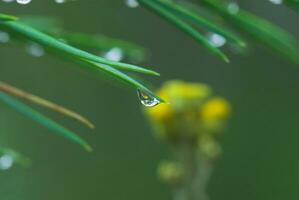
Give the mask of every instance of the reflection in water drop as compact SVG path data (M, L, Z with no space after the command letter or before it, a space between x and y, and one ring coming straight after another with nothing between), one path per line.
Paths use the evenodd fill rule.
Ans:
M27 4L31 2L31 0L16 0L17 2L18 3L23 5Z
M144 92L139 89L138 88L137 93L138 97L140 101L144 106L149 107L153 107L159 104L160 102L159 100L152 96L147 94L147 93Z
M114 47L104 54L104 57L109 60L114 61L121 61L123 59L124 55L122 49L118 48L119 47Z
M9 34L5 32L1 31L0 32L0 43L5 43L9 42L10 38Z
M274 4L279 5L283 3L283 0L269 0L270 2Z
M239 9L239 5L235 2L231 2L227 5L227 9L230 14L237 14L238 13L240 8Z
M219 47L223 47L221 46L225 45L226 41L226 39L222 36L218 34L214 33L209 33L208 32L207 37L211 45L213 45L213 46L218 48Z
M40 45L35 43L31 43L27 45L26 48L26 52L35 57L40 57L44 55L45 53L44 48Z
M125 0L125 4L129 7L131 8L135 8L139 6L139 4L137 0Z
M14 161L12 157L10 155L6 154L0 157L0 170L7 170L12 167Z

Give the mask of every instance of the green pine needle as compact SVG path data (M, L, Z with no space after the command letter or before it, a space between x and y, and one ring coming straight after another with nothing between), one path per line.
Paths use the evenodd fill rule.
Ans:
M44 46L48 48L54 49L59 52L75 57L85 59L92 61L112 66L119 69L137 72L152 75L160 75L157 72L139 67L134 65L123 63L108 60L98 56L89 53L71 46L54 38L37 30L19 22L13 21L5 22L0 23L0 27L2 26L27 38Z
M243 10L239 10L238 12L234 13L230 12L228 8L228 4L218 0L201 0L198 2L205 6L213 12L218 14L222 16L225 20L236 28L245 33L257 41L267 46L271 49L275 51L279 54L284 56L295 63L299 64L299 52L298 43L297 39L290 34L279 27L273 24L266 20L252 14Z
M145 60L147 51L142 47L138 45L133 44L123 40L111 38L103 35L92 35L81 33L75 33L63 31L62 31L55 34L54 35L62 38L70 44L80 48L94 50L104 52L111 50L113 48L120 48L123 53L124 57L129 59L133 61L139 62Z
M92 54L69 45L52 37L37 30L29 26L24 24L21 22L10 21L8 22L0 22L0 27L13 33L18 36L22 36L32 41L36 42L46 48L51 49L58 53L65 55L69 58L75 62L82 62L82 60L86 62L90 61L88 66L90 66L90 63L93 63L92 70L97 72L107 72L107 69L111 71L109 74L115 77L124 81L130 85L135 88L137 84L141 88L146 88L146 87L129 76L124 74L117 70L126 70L148 74L153 75L160 75L157 72L139 67L134 65L112 61L103 58ZM148 89L145 90L152 94L154 93ZM88 70L92 68L83 68ZM119 73L114 73L117 71ZM93 69L97 68L97 70ZM121 74L121 76L118 75Z
M245 47L247 45L246 44L241 38L231 31L230 30L226 30L225 28L206 19L189 9L182 6L177 3L167 0L159 0L161 1L156 1L163 5L170 10L187 19L191 20L198 25L204 28L223 36L224 37L229 41L238 45L241 47Z
M226 62L229 62L229 60L225 54L221 52L218 48L214 47L206 38L195 29L191 26L182 20L174 14L167 9L160 5L157 1L153 0L138 0L139 3L150 10L156 13L163 18L169 22L173 24L178 28L190 36L194 39L201 45L207 49L210 53L216 56L222 60Z
M107 52L113 48L117 48L121 49L122 53L126 59L133 61L136 63L144 61L146 58L148 53L146 49L140 46L130 42L123 40L110 37L100 34L94 34L96 35L86 33L76 32L71 32L66 30L62 27L60 19L55 17L37 16L22 16L20 20L21 22L30 26L38 30L48 34L56 38L61 38L69 44L81 49L94 51L95 52Z
M18 18L14 16L3 14L0 13L0 22L3 21L13 21L18 20Z
M84 148L84 149L89 152L93 150L92 149L89 144L74 133L56 122L35 110L18 100L2 92L0 92L0 101L1 101L14 109L35 121L45 127L66 138L74 143L78 144Z
M162 103L166 102L165 101L156 95L150 90L146 87L134 79L125 74L118 70L107 65L83 59L82 58L81 62L91 69L96 71L101 70L105 73L114 77L115 77L125 83L137 90L137 89L141 90L145 92L149 95L155 98L161 102Z

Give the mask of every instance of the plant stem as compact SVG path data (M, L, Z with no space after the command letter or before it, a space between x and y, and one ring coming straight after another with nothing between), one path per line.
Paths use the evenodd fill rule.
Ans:
M189 142L183 142L178 146L176 147L177 151L178 160L182 165L184 172L184 178L182 184L174 188L174 200L208 200L208 197L206 193L206 189L212 170L212 166L210 161L203 153L198 150L196 145L192 144Z
M195 195L197 198L197 200L208 200L207 189L207 185L211 175L213 169L210 160L201 152L197 152L197 172L193 182L193 188Z

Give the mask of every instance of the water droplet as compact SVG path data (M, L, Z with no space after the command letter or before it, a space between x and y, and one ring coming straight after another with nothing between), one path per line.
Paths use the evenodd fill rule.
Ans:
M229 4L228 2L227 9L230 14L237 14L238 13L240 9L238 4L235 2L230 2Z
M207 35L207 39L208 39L211 45L213 45L213 46L218 48L224 46L226 42L226 39L222 36L218 34L214 33L208 33Z
M159 100L152 96L144 92L139 89L138 88L137 93L138 97L140 101L144 106L149 107L153 107L159 104L160 102Z
M53 0L56 2L54 3L61 4L62 4L75 1L77 0Z
M121 61L123 59L124 55L122 49L118 48L119 47L114 47L104 54L104 57L109 60L114 61Z
M274 4L279 5L283 3L283 0L269 0L270 2Z
M16 0L17 2L18 3L24 5L28 4L32 1L30 0Z
M125 0L125 4L129 7L131 8L135 8L139 6L139 4L137 0Z
M59 42L67 43L67 41L65 39L61 38L57 38L57 40L61 41Z
M45 53L44 48L40 45L36 43L31 43L27 45L26 48L26 52L35 57L40 57L44 55Z
M2 0L3 2L8 3L14 2L14 0Z
M11 156L7 154L3 155L0 157L0 170L7 170L13 166L14 161L12 157L13 156Z
M56 3L61 4L66 2L66 0L55 0Z
M10 38L9 34L5 32L1 31L0 32L0 43L5 43L9 42Z

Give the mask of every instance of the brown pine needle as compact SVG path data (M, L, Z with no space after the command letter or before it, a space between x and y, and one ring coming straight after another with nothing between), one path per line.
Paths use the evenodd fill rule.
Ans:
M47 100L29 93L0 81L0 91L4 92L10 95L20 98L38 105L49 109L62 114L66 116L74 119L80 122L88 127L92 129L95 128L94 124L93 124L86 118L75 112L68 109L64 107Z

